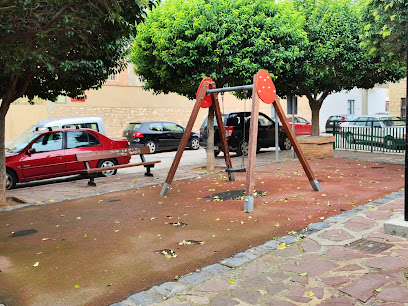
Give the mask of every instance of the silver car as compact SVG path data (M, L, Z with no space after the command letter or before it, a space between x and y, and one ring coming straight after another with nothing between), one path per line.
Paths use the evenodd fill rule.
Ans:
M402 148L404 144L406 132L406 123L401 117L389 115L369 115L357 117L354 121L342 123L339 128L339 133L350 143L370 143L384 145L385 148L391 149Z

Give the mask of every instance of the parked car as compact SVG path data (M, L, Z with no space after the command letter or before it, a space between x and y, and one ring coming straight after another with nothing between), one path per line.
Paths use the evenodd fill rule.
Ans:
M294 116L295 130L295 134L296 136L301 135L311 135L312 133L312 126L311 122L307 120L302 117L298 116ZM288 114L287 118L292 129L292 116Z
M78 162L76 158L77 153L101 151L114 149L127 148L128 144L126 140L113 140L91 129L59 129L52 131L39 131L31 133L15 140L11 145L6 145L6 189L13 189L17 183L68 175L79 174L85 167L84 162ZM90 168L101 167L107 167L119 164L127 164L130 160L130 156L113 159L106 159L91 161L89 163ZM108 176L116 174L116 170L102 171L101 176Z
M251 116L251 112L235 112L222 115L226 132L227 142L230 151L233 152L240 156L248 154L248 147L249 131ZM258 129L257 152L262 148L266 148L275 146L275 122L263 113L259 113L258 125ZM290 149L292 145L283 128L280 125L278 132L279 143L278 143L281 150L286 150ZM208 134L207 129L207 124L208 118L206 118L203 123L200 129L200 145L206 146ZM214 119L215 127L214 143L216 147L214 154L217 156L219 154L222 147L218 131L218 125L216 119ZM245 135L245 142L244 139L244 133ZM245 125L245 131L243 128Z
M148 146L152 154L160 150L174 149L178 148L185 130L182 126L172 122L158 121L153 121L149 122L131 122L125 126L122 136L127 139L131 147ZM191 149L195 150L199 149L199 137L198 133L192 132L189 138L187 145Z
M326 134L327 133L331 133L333 132L334 124L336 125L336 129L338 129L338 128L342 122L349 121L351 121L357 118L357 116L350 114L346 114L342 115L336 115L330 116L327 120L325 127Z
M85 128L92 129L104 135L105 135L105 127L103 121L101 117L93 116L77 116L75 117L70 117L52 118L43 120L33 124L25 130L16 138L20 138L35 131L52 129L53 130L59 129L74 128Z
M392 149L404 147L404 144L406 133L405 129L406 125L405 121L401 117L386 115L369 115L367 116L363 116L357 117L354 121L342 123L339 128L340 135L344 137L348 143L374 143L384 145L385 148Z

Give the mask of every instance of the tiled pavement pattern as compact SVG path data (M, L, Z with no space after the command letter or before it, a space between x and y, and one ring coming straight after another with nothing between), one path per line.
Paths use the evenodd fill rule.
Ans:
M251 305L335 305L339 306L354 305L408 305L408 239L384 234L383 222L402 215L404 203L403 190L320 222L310 225L305 231L270 241L265 244L235 255L211 266L205 267L195 273L184 276L173 282L169 282L153 287L149 290L132 295L125 300L114 305Z

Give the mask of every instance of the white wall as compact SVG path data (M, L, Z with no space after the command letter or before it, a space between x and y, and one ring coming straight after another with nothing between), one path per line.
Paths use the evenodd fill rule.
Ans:
M387 89L385 88L377 88L373 89L369 89L368 92L368 114L366 115L370 115L378 113L382 113L386 112L387 91Z
M361 100L362 102L362 93L360 89L355 88L350 91L344 91L337 93L332 94L327 97L323 103L320 113L320 117L319 124L321 131L325 131L325 125L328 117L332 115L345 114L347 113L347 100L355 100L355 115L361 115L362 109Z

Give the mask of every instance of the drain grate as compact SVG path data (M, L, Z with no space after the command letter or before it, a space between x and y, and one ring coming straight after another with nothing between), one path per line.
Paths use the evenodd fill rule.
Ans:
M386 250L390 249L393 245L388 243L379 242L365 239L364 238L355 241L345 246L352 249L360 251L371 254L379 254Z
M118 202L122 200L119 199L113 199L111 200L107 201L109 202Z
M224 192L214 194L204 197L208 198L219 201L232 200L244 200L245 194L245 190L241 189L243 190L235 190ZM266 196L268 192L257 190L253 193L255 198L262 196Z
M39 232L38 231L34 229L30 229L28 230L22 230L17 232L13 232L11 236L9 237L17 237L29 235Z
M381 169L385 167L380 166L374 166L370 168L375 169Z

